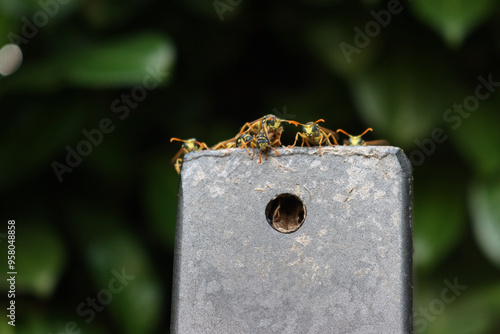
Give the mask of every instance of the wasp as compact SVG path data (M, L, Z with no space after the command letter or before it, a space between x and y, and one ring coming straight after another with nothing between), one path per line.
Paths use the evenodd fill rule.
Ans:
M367 128L362 134L357 136L353 136L341 129L338 129L337 132L341 132L348 136L350 138L344 140L344 145L354 146L375 145L388 145L388 141L386 140L382 140L366 141L361 138L364 135L368 132L374 130L371 128Z
M202 142L198 142L195 138L184 140L177 138L171 138L169 142L178 141L183 143L181 148L176 154L171 161L171 165L172 163L179 175L180 174L183 159L180 157L190 152L205 149L209 149L206 144Z
M213 150L219 149L240 148L245 148L247 151L249 155L250 153L247 146L252 140L253 140L254 136L249 134L250 133L244 133L242 134L237 136L233 138L220 142L216 145L210 148Z
M248 133L245 133L237 137L236 142L236 146L239 148L245 148L247 151L249 155L250 153L247 146L247 145L251 144L254 139L256 137Z
M261 154L264 153L266 154L266 160L269 150L270 149L274 150L279 157L280 155L274 147L273 147L279 139L279 138L275 139L275 141L271 143L268 137L264 131L261 131L260 133L255 136L251 142L252 150L253 148L253 153L251 159L252 160L255 154L255 148L257 148L259 152L259 164L261 164Z
M319 154L321 157L321 145L326 142L330 145L333 146L329 139L330 136L335 144L338 145L337 139L340 138L336 132L320 126L316 123L325 122L322 118L314 122L310 122L303 124L293 121L291 121L295 126L302 125L302 132L297 132L294 144L289 147L295 146L299 136L302 138L302 142L301 147L306 143L309 148L311 145L319 147Z
M281 125L282 122L286 122L290 124L292 121L281 119L271 113L258 119L252 122L245 123L238 134L239 135L246 133L248 133L255 136L259 135L263 131L271 143L273 143L273 146L281 146L281 142L280 140L283 129Z

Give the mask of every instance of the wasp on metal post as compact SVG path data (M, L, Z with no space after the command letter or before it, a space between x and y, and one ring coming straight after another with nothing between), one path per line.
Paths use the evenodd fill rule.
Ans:
M375 145L388 145L387 140L366 141L361 137L373 129L367 128L361 135L355 136L349 134L341 129L333 131L318 125L323 119L303 124L295 121L281 119L272 114L268 114L254 121L245 123L238 133L232 138L222 141L210 148L205 143L199 142L195 138L184 140L172 137L170 141L179 141L183 143L181 148L173 158L171 162L179 174L182 166L183 157L187 152L209 149L215 150L220 149L245 148L250 156L249 148L252 148L251 160L255 155L255 150L258 149L259 159L259 164L262 164L262 153L267 158L270 148L279 156L279 152L274 148L281 146L281 137L284 130L282 123L286 123L298 126L302 126L302 130L296 133L294 144L287 147L295 147L300 136L302 140L301 147L305 144L309 147L314 146L318 146L318 152L321 157L321 146L328 145L332 146L339 145L339 131L350 138L343 140L344 145L352 146Z
M294 144L289 147L293 147L296 145L299 135L302 139L301 148L305 142L308 147L312 146L311 145L319 147L319 154L321 157L321 145L325 142L332 146L335 146L329 141L330 136L335 145L339 145L337 141L339 137L337 133L333 131L320 126L316 123L325 122L322 118L314 122L310 122L303 124L293 121L290 122L296 126L301 125L302 127L302 132L297 132L294 143Z
M185 140L177 138L171 138L169 142L178 141L183 143L181 148L176 154L171 161L171 164L173 164L178 174L180 174L183 159L180 157L190 152L205 149L209 149L205 143L199 142L194 138L189 139Z
M293 124L292 121L281 119L275 116L276 115L269 114L258 119L252 122L245 123L238 134L241 135L247 133L254 136L260 135L263 131L271 143L273 143L273 146L281 146L281 135L283 131L282 122Z
M337 132L341 132L348 136L350 138L344 140L344 145L350 146L354 146L375 145L388 145L388 141L386 140L382 140L366 141L361 138L364 135L368 132L374 130L371 128L367 128L361 135L355 136L349 134L343 130L338 128Z

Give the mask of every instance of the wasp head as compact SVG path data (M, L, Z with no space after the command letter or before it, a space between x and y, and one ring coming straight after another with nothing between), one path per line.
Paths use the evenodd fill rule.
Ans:
M349 139L349 145L354 146L360 146L364 145L365 141L360 137L362 136L351 136Z
M258 149L263 152L267 150L270 145L269 139L267 138L266 134L262 132L263 133L259 133L256 137L256 144Z
M277 130L280 127L281 123L281 119L275 116L275 115L270 114L265 116L264 116L262 120L263 128L266 129L273 131Z
M186 140L183 144L183 146L186 150L190 152L196 150L197 150L201 147L198 144L196 139L194 138L193 138Z
M317 124L313 122L309 122L304 125L303 124L302 130L304 134L308 137L318 137L319 135L319 128Z
M341 132L345 134L349 137L349 140L348 141L350 146L361 146L365 144L365 142L361 137L365 134L370 131L374 131L370 128L366 129L361 135L355 136L349 134L342 130L341 129L337 130L337 132Z
M198 150L201 148L196 139L194 138L184 140L177 138L171 138L170 142L175 141L179 141L183 143L182 146L187 152Z

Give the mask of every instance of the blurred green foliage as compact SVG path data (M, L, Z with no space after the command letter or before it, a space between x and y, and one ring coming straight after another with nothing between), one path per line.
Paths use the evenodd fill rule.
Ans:
M10 42L18 43L24 52L24 63L16 73L0 79L0 200L3 206L2 221L16 219L18 272L16 333L58 333L74 325L83 332L168 333L178 176L168 163L179 147L168 142L170 137L197 138L211 145L234 134L243 123L276 111L303 122L324 118L328 128L342 128L355 134L370 126L375 129L366 139L386 138L404 149L414 164L414 219L415 319L426 319L415 328L416 333L499 333L500 327L500 138L497 128L500 123L499 60L500 54L500 6L495 0L422 0L409 2L369 0L361 1L334 0L259 2L219 1L218 7L211 1L190 0L165 3L158 1L0 0L0 46ZM436 312L445 282L456 279L467 287L455 300ZM123 270L133 278L109 299L110 283ZM99 137L94 130L107 118L113 129ZM98 310L88 305L88 297L110 301ZM2 306L8 302L6 280L0 281ZM490 91L483 84L479 100L480 78L493 81ZM0 323L0 333L14 333L5 320ZM54 162L70 166L57 177ZM6 254L6 235L0 234L2 254ZM68 152L83 151L81 162ZM433 135L438 128L444 133L437 142ZM81 142L94 140L95 144L85 148ZM287 129L285 139L293 136L293 129ZM456 105L468 107L458 112Z

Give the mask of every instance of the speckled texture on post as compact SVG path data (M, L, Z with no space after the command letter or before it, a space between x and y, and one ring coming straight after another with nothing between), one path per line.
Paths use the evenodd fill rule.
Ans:
M252 161L244 149L192 152L185 157L180 183L172 315L172 333L183 334L270 333L289 334L306 333L385 333L412 333L412 280L411 165L401 149L393 147L322 147L323 156L319 156L316 148L279 148L280 158L272 150L260 166L256 156ZM295 194L305 203L308 213L304 223L295 233L283 234L273 229L266 220L265 209L269 201L282 192Z

